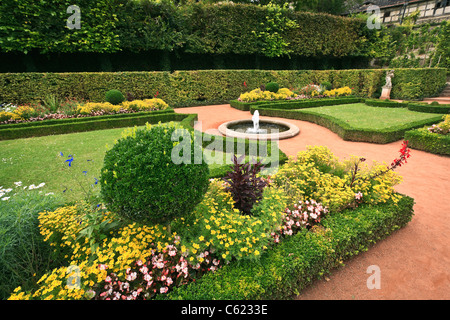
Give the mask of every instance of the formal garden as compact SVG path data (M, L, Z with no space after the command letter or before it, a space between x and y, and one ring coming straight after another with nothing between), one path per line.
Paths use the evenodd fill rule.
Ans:
M424 102L422 98L438 96L447 84L449 24L419 29L412 25L393 30L367 30L363 16L348 17L290 9L279 5L176 3L169 1L104 1L80 1L81 14L86 14L81 29L70 31L56 24L57 17L67 20L66 1L50 1L47 6L31 1L19 8L11 0L0 3L0 55L6 63L0 67L0 288L0 299L21 300L236 300L291 299L314 282L407 225L413 219L415 199L396 190L403 180L397 169L408 164L420 152L447 159L450 154L450 105ZM251 120L253 115L319 125L345 141L382 145L395 144L399 152L390 155L382 162L365 159L358 144L345 158L338 157L329 145L311 145L297 150L295 157L285 151L277 141L232 137L198 129L200 109L212 112L220 105ZM389 99L380 99L388 70L394 70ZM435 51L420 61L406 54L412 47ZM367 65L371 58L385 65L376 67ZM394 39L398 46L396 52L388 43ZM27 25L39 26L33 32Z

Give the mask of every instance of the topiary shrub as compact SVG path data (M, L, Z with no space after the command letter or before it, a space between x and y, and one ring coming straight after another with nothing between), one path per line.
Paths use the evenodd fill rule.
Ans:
M145 129L129 129L106 154L104 160L104 166L101 172L101 194L109 209L130 220L142 223L157 223L168 224L173 218L188 215L202 199L209 185L209 171L208 166L203 158L198 162L194 156L195 152L202 152L200 144L194 143L193 133L171 122L166 124L160 124L153 126L147 125ZM178 141L173 141L172 136L177 137Z
M119 90L113 89L106 92L105 97L106 101L114 105L117 105L123 102L125 99L124 95Z
M271 83L266 84L265 89L267 91L274 92L272 93L277 93L280 87L279 87L278 83L274 82L269 82Z
M333 87L331 83L327 81L325 81L321 83L321 85L324 89L325 90L332 90Z

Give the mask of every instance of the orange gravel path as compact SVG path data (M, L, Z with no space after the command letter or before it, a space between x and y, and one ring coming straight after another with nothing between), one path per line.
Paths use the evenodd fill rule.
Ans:
M415 198L415 214L411 222L404 228L395 232L386 239L377 243L367 251L347 261L345 266L335 270L325 279L316 281L295 298L301 300L319 299L346 300L354 299L375 300L386 299L390 300L443 299L450 300L450 158L436 155L416 150L412 150L408 163L396 170L405 180L396 187L397 191ZM383 145L345 141L326 128L307 122L288 119L280 119L292 123L300 128L300 133L297 137L279 141L280 149L288 155L294 155L299 151L305 150L307 145L327 145L340 159L347 158L352 154L372 160L391 162L398 154L401 145L400 141ZM234 109L228 105L214 105L216 106L197 107L177 109L178 113L197 113L201 124L195 128L218 134L217 127L224 122L241 119L251 119L250 113ZM381 289L367 289L367 279L371 274L365 273L370 265L379 266L381 274Z

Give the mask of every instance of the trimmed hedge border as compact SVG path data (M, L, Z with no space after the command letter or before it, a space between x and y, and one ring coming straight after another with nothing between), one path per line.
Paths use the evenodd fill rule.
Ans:
M300 110L265 109L263 108L259 110L260 115L265 116L278 117L311 122L327 128L340 136L344 140L348 141L365 142L384 144L397 141L403 139L405 132L412 129L421 127L435 123L441 120L441 116L427 120L418 121L405 125L391 127L383 130L359 129L354 129L346 122L331 116L313 112L303 112Z
M230 101L230 105L234 108L244 111L249 111L252 113L257 109L261 108L280 109L284 110L308 108L326 106L336 105L343 104L356 103L364 101L364 99L356 97L346 97L344 98L328 98L318 99L294 100L280 100L268 101L246 102L242 102L235 100Z
M293 295L297 295L317 278L321 277L332 269L340 266L344 261L366 250L376 242L385 238L393 232L407 225L412 218L413 214L414 199L403 195L398 204L383 204L375 206L368 205L328 216L322 220L322 228L318 228L313 231L304 231L283 240L277 245L263 254L259 262L245 261L235 262L225 266L213 273L208 273L196 282L188 285L176 288L167 295L159 295L157 299L180 300L239 300L290 299Z
M422 112L427 113L448 114L450 114L450 105L448 104L436 105L426 104L428 105L420 104L409 103L408 105L408 109L412 111Z
M409 146L410 148L428 152L435 154L444 155L450 156L450 134L444 135L429 132L426 128L419 128L421 129L412 130L405 132L405 140L409 140Z
M156 112L158 111L140 113L124 114L105 116L78 118L74 118L34 122L13 124L0 126L0 140L7 140L33 137L81 132L109 129L133 126L145 125L145 123L154 123L172 121L181 121L188 115L176 113L172 110L167 111L163 110L167 112Z
M364 102L366 105L376 107L398 108L404 108L408 106L408 104L407 103L399 102L388 100L378 100L366 99Z

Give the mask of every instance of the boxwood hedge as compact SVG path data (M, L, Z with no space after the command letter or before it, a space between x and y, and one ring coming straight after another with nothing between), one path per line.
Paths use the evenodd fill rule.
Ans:
M405 140L409 140L409 146L414 149L420 150L436 154L445 155L450 155L450 134L445 135L434 133L429 132L426 127L408 131L405 134Z
M450 114L450 104L430 105L432 104L419 104L409 103L408 105L408 109L412 111L415 111L427 113L448 114Z
M413 213L414 199L403 195L398 204L388 203L375 206L365 205L356 209L330 215L321 221L322 226L311 231L304 231L285 239L262 255L259 262L245 261L236 262L225 266L214 273L208 273L198 281L176 289L167 295L159 295L158 299L185 300L252 300L275 299L288 299L295 295L315 280L339 266L346 260L366 250L377 241L385 238L393 232L403 227L412 219Z

